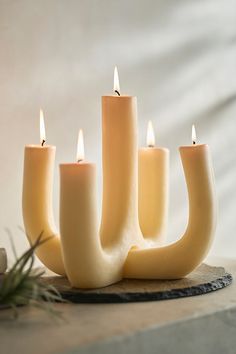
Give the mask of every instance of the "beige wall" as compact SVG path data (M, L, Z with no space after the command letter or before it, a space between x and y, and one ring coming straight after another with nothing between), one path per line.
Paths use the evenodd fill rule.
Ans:
M87 160L98 162L100 173L98 182L101 187L101 140L100 95L111 91L114 65L118 65L122 92L138 95L140 145L145 143L145 132L148 119L153 119L157 143L171 149L171 189L169 235L170 240L178 238L185 227L187 216L187 204L185 187L177 147L190 142L191 126L195 122L199 140L210 144L214 160L219 200L219 224L213 254L234 256L236 247L236 223L235 219L236 197L236 44L236 24L235 1L231 0L206 1L174 0L163 1L147 0L92 1L58 0L0 0L0 161L1 165L0 180L0 245L10 247L4 228L8 227L12 230L18 249L23 250L27 244L23 234L18 229L18 225L22 225L21 206L22 164L24 144L37 143L39 139L39 107L44 108L48 143L57 145L57 161L72 161L75 157L77 133L79 126L84 128ZM55 214L57 219L58 209L58 164L55 168Z

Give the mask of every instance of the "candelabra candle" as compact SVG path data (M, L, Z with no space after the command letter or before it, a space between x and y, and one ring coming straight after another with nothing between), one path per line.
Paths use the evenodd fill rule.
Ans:
M176 242L164 247L148 249L131 250L127 258L124 271L125 277L132 278L159 279L176 279L185 276L197 267L204 259L211 245L214 235L216 224L216 204L213 169L208 145L202 144L200 145L196 144L196 138L193 133L193 145L180 147L180 153L184 170L186 182L188 190L189 206L189 219L186 231L182 237Z
M168 150L161 148L155 148L154 133L149 129L148 147L139 151L139 204L138 197L137 111L136 98L120 94L117 68L115 70L114 95L102 97L103 167L103 195L101 227L99 232L97 217L96 188L96 170L95 165L84 160L83 133L79 131L76 163L60 164L60 227L63 249L54 224L52 208L52 190L55 147L46 145L46 136L42 111L40 115L40 128L41 134L40 145L30 145L25 147L23 194L23 215L26 233L31 243L42 233L42 239L54 236L36 250L38 257L46 267L58 274L67 275L72 286L86 288L102 287L118 281L123 277L151 279L176 279L186 275L199 265L206 255L213 239L216 223L216 209L213 170L208 146L197 144L195 128L192 129L192 145L179 147L189 196L189 221L185 234L176 242L164 247L153 247L159 244L160 237L166 222L168 188L167 184L168 168ZM140 231L138 213L144 237ZM152 239L152 248L149 246Z
M53 216L52 203L53 178L55 154L56 149L55 146L45 145L46 138L43 113L40 109L40 145L29 145L25 147L24 166L23 191L22 205L23 207L23 216L26 234L31 243L35 242L38 236L42 233L42 240L50 237L52 238L36 249L36 253L38 257L47 268L58 274L64 275L65 273L62 256L60 240L57 234Z
M139 221L142 233L146 240L162 243L164 239L166 229L168 212L169 176L169 150L161 147L155 147L155 137L152 122L149 120L147 132L147 147L139 148Z

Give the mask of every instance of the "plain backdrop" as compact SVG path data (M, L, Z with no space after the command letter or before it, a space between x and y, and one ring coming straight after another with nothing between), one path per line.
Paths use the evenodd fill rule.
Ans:
M99 0L95 1L63 0L0 0L0 214L0 246L10 249L9 240L5 228L11 229L19 254L28 244L24 235L18 227L23 226L21 207L22 177L24 145L39 142L39 107L44 109L48 144L55 144L57 148L54 190L54 206L55 216L58 225L58 194L59 190L58 169L59 162L75 160L78 129L82 127L84 131L86 159L98 163L98 175L99 209L101 201L101 95L112 92L114 65L118 66L122 92L138 96L139 142L140 146L145 144L146 128L149 118L154 123L157 145L168 147L171 155L170 168L170 211L168 233L168 242L180 237L186 226L188 215L187 194L178 149L180 145L191 143L191 124L195 124L199 141L210 145L213 157L219 206L219 218L216 236L211 254L232 257L236 255L236 96L236 0L162 0Z

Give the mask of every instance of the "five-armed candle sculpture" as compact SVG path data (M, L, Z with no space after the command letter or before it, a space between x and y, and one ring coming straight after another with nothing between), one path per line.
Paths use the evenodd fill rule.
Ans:
M95 165L84 160L83 131L79 132L77 155L76 163L60 164L60 228L61 240L56 236L39 248L37 255L46 267L59 274L66 274L72 286L84 288L93 288L105 286L118 281L124 277L151 279L171 279L185 276L201 263L208 251L213 238L216 222L216 214L213 172L208 145L196 145L196 137L193 136L193 145L179 148L189 194L189 222L185 234L175 243L160 247L167 219L169 152L164 148L155 147L154 132L149 122L147 148L137 149L137 115L136 98L120 94L119 82L117 68L114 69L114 95L102 97L103 189L102 214L100 230L98 225L96 205L96 172ZM23 187L23 215L26 232L30 241L35 240L41 232L45 238L57 234L55 230L52 211L52 185L55 147L45 145L46 136L41 136L41 146L26 146L25 151L24 182ZM41 134L44 130L41 118Z

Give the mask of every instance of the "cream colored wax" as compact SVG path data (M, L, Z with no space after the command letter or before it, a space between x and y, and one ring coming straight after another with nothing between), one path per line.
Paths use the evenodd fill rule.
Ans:
M149 147L139 149L139 221L142 233L145 239L148 240L158 241L159 243L163 242L166 229L168 212L169 172L169 150L161 147L155 147L155 140L153 128L151 123L149 121L147 133L147 146Z
M71 283L74 287L89 288L102 287L118 281L122 278L124 262L131 247L137 244L141 245L142 241L138 218L137 151L137 119L136 98L129 96L103 96L102 101L103 165L103 194L102 217L100 233L97 220L96 183L95 165L88 163L60 164L61 183L60 192L60 228L62 240L66 272Z
M65 269L63 264L60 240L56 235L52 210L52 188L55 146L44 146L45 138L41 138L41 146L26 146L25 152L23 195L23 215L25 227L28 238L32 242L43 232L43 238L55 236L37 250L37 254L45 266L59 274L67 274L72 286L84 288L102 287L118 281L124 276L130 278L163 279L173 279L185 276L201 263L208 251L213 238L216 222L216 209L213 174L208 145L197 145L181 147L180 151L189 197L189 222L185 233L180 240L167 246L148 248L149 242L144 241L139 227L138 212L138 184L137 115L136 98L129 96L119 96L119 90L115 89L117 96L103 96L102 101L103 165L103 194L102 217L100 232L97 220L96 185L96 176L95 165L82 161L84 156L78 155L77 163L60 165L60 223ZM150 219L147 223L144 219L140 224L149 227L148 232L144 231L145 238L159 239L155 236L161 228L161 219L158 225ZM148 172L144 172L145 168L141 167L143 176L140 180L151 174L151 167L146 168ZM161 152L163 160L157 162L166 168L167 157ZM156 159L151 155L146 166L157 164ZM163 178L158 188L165 192ZM151 213L158 210L158 205L153 203ZM145 196L144 189L140 193L140 200ZM147 157L142 157L141 165L146 161ZM154 166L154 174L160 176ZM143 181L142 188L146 188ZM156 190L153 183L152 189Z
M188 190L189 204L189 219L186 231L180 240L172 244L159 248L131 250L127 258L124 270L124 276L128 278L167 279L173 279L183 277L189 273L201 263L207 254L212 242L216 225L216 206L213 171L208 145L194 145L190 146L180 147L180 152Z
M47 238L53 236L50 240L41 245L35 252L44 265L55 273L63 275L65 274L61 250L60 240L57 233L53 217L52 204L53 175L55 154L55 146L50 146L30 145L25 147L24 166L23 191L23 216L26 234L30 242L34 242L42 232L42 240Z

